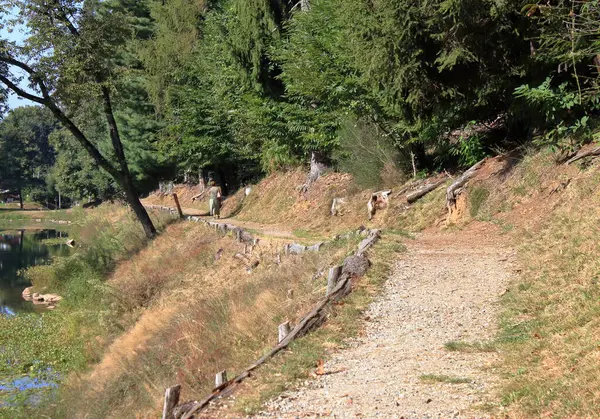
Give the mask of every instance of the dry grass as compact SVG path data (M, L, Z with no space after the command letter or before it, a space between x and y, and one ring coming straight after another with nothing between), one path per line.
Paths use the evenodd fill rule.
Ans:
M598 197L600 176L596 173L565 192L561 206L557 208L538 226L523 229L519 235L522 241L521 258L525 269L518 286L505 298L508 311L504 320L504 340L513 343L508 345L507 364L510 381L505 392L505 403L516 406L523 415L550 415L558 417L578 417L596 415L600 406L600 288L598 284L600 269L600 214Z
M470 196L471 205L477 205L476 218L511 226L509 238L517 245L522 271L503 298L505 310L502 320L502 331L495 345L503 356L501 369L505 377L502 393L503 402L512 417L596 417L600 408L600 244L600 171L597 164L580 168L576 166L556 166L552 153L544 152L527 155L508 172L501 167L488 168L489 176L481 176L469 190L484 189L490 193L485 200Z
M428 227L440 219L445 213L443 186L409 208L404 198L393 194L389 207L379 211L372 221L368 221L366 205L373 190L358 189L350 175L339 173L328 173L317 180L305 196L298 193L306 178L306 173L301 170L272 174L253 187L250 195L246 197L243 188L226 199L222 209L222 216L269 226L287 231L294 231L301 238L323 239L348 230L355 229L362 225L372 228L396 228L417 231ZM190 211L206 211L206 203L192 203L189 198L195 193L195 188L179 185L174 188L181 196L182 206ZM385 189L400 190L404 184L404 178L400 176L392 169L385 167L381 178L385 180ZM329 214L333 198L347 198L347 203L342 207L341 216L333 217ZM172 198L154 194L144 201L148 204L173 206Z
M256 359L267 349L276 344L278 324L287 319L293 322L323 296L326 280L324 275L313 281L314 273L340 262L357 244L356 240L341 242L324 248L321 252L285 257L280 265L275 264L275 245L264 240L251 258L260 260L260 264L250 275L238 260L233 258L234 254L243 250L242 245L227 237L220 237L202 224L180 223L168 227L165 233L129 261L120 265L109 281L120 301L123 312L142 313L136 324L113 342L91 374L72 379L63 392L63 399L54 415L62 417L129 417L134 411L140 417L155 417L160 407L164 389L174 383L182 383L184 399L196 398L211 391L215 373L223 369L234 373ZM215 262L215 255L219 249L223 249L221 258ZM291 289L294 297L288 297Z
M371 268L365 277L358 281L352 293L340 304L335 307L324 326L312 333L292 343L289 349L275 358L244 383L236 395L231 411L244 415L250 415L259 411L267 400L285 390L296 387L300 380L312 377L319 361L327 358L331 352L344 348L348 338L358 335L362 329L361 315L380 291L398 254L406 249L403 245L404 236L396 234L385 234L370 252ZM208 411L203 418L215 417L214 412Z

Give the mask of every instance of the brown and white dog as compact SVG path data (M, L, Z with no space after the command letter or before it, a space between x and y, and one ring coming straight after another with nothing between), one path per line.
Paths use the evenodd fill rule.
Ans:
M382 209L387 207L392 190L388 190L384 191L381 191L373 193L370 199L367 204L369 220L371 220L375 214L378 209Z

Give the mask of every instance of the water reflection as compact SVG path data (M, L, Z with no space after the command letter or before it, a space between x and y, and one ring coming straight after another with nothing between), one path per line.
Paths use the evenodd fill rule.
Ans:
M62 244L50 245L45 244L44 240L66 238L67 234L53 230L40 230L36 231L22 230L0 230L0 313L8 315L39 310L43 310L42 306L36 306L23 300L21 295L23 290L31 285L23 275L22 270L29 267L48 263L53 256L64 256L68 254L69 250L68 246Z

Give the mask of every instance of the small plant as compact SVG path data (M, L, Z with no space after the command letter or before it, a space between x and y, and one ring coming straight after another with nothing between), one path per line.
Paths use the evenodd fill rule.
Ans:
M460 165L463 166L468 167L472 166L485 157L486 153L483 146L481 134L473 133L472 135L466 136L461 136L457 144L449 150L449 154L457 158ZM477 121L470 121L464 131L467 132L473 132L473 128Z
M460 384L471 383L472 379L460 377L456 377L445 375L426 374L419 377L422 382L429 383L441 383L456 384Z
M453 352L473 353L484 352L496 352L497 350L495 343L491 342L476 342L454 341L450 341L444 345L446 350Z
M473 219L479 214L481 208L486 201L490 194L490 193L487 189L480 187L474 187L469 196L470 206L470 214Z

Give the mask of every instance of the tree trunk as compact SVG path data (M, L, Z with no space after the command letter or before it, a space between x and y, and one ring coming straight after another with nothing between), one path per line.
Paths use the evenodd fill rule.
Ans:
M199 191L200 193L204 192L206 188L206 184L205 177L204 169L200 168L198 174L198 181Z
M310 10L310 0L300 0L300 7L302 11L306 11Z
M120 169L122 186L126 194L128 202L138 219L142 225L147 237L151 239L156 235L156 230L145 208L140 202L138 193L134 185L127 163L117 124L114 116L111 102L109 89L106 87L102 87L102 93L104 104L104 112L109 128L110 136L113 148L115 152Z
M121 185L125 192L128 203L134 212L141 224L147 237L151 239L155 237L157 232L145 208L141 202L132 181L131 177L119 179L122 183Z
M58 208L59 210L62 209L62 199L61 194L62 193L58 192Z
M325 159L323 155L317 152L311 152L311 159L310 172L307 179L306 183L303 185L301 190L304 195L307 192L313 183L321 177L323 173L327 170L328 166L325 162Z
M20 188L19 190L19 199L20 209L24 209L23 198L22 194L22 190Z

